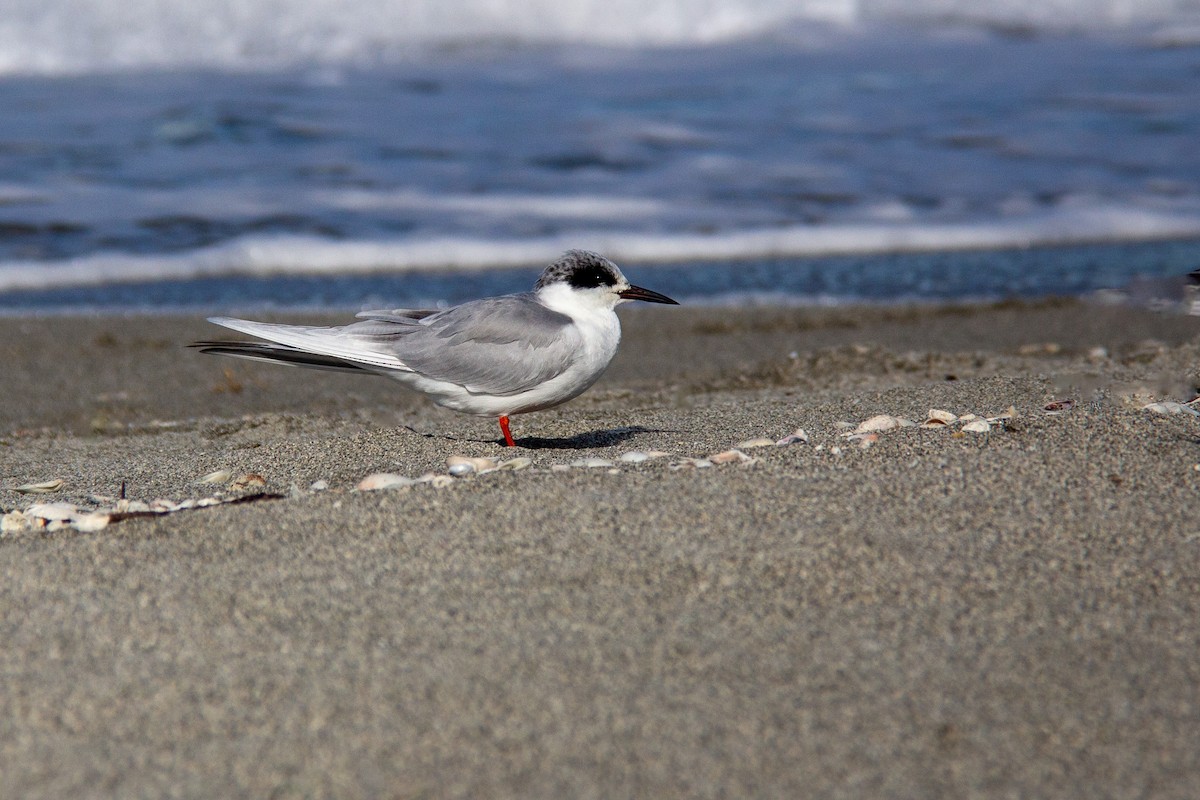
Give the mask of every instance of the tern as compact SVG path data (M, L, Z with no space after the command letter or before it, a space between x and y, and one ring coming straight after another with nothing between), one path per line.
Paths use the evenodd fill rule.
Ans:
M508 422L511 416L550 408L572 400L595 383L615 356L621 333L615 306L632 300L679 305L665 295L630 284L615 263L593 252L572 249L545 269L530 292L480 299L444 309L400 309L362 312L357 315L362 321L335 327L285 325L222 317L210 317L209 322L262 339L266 342L196 342L190 345L205 353L318 369L385 375L428 397L436 404L469 415L497 417L507 447L515 445Z

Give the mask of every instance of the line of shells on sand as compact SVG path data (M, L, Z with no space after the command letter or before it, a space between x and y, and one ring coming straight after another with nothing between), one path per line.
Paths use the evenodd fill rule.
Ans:
M887 414L874 415L856 425L848 422L838 422L837 426L845 429L841 436L850 441L856 442L860 448L868 448L879 441L881 433L904 428L913 428L953 430L957 428L956 435L964 435L968 433L987 433L997 426L1001 426L1018 416L1014 406L1010 406L1005 412L991 417L984 417L971 413L959 415L942 409L930 409L922 422Z

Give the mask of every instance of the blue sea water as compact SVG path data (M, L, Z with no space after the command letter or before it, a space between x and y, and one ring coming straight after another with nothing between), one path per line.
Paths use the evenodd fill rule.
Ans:
M14 1L0 44L0 313L389 305L447 302L527 287L540 266L568 247L594 248L619 261L637 281L693 302L881 302L1078 294L1189 272L1200 258L1200 2L1173 0L1133 4L1101 0L975 4L933 0L909 3L661 0L641 3L387 3L369 0L347 11L337 3L249 0L235 16L221 0L164 1L149 15L140 0L75 8L66 0Z

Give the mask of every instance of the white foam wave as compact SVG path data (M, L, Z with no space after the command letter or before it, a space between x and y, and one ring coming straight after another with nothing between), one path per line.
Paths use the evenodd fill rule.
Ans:
M954 224L865 222L820 226L796 226L705 234L588 233L516 240L450 238L377 241L336 241L304 236L249 236L215 247L173 255L147 256L100 254L54 262L13 261L0 264L0 291L38 290L74 286L195 279L220 276L327 275L380 272L479 270L536 266L548 262L566 249L580 247L598 250L622 263L639 264L729 261L826 255L1013 248L1046 245L1189 238L1200 237L1200 215L1110 206L1060 209L1039 216Z
M74 73L120 69L199 67L254 69L314 63L368 63L412 56L415 48L483 41L513 43L576 42L633 47L709 43L782 32L816 22L848 27L900 20L936 25L944 23L1041 29L1113 29L1153 27L1166 31L1192 31L1200 20L1200 0L999 0L982 4L976 0L404 0L356 0L149 0L7 0L0 21L0 73Z

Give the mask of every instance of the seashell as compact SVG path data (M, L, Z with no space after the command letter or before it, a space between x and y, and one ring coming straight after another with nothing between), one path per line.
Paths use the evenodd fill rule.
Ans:
M699 469L713 467L713 461L706 459L689 458L685 457L671 464L670 468L674 470L692 468Z
M71 527L81 532L88 533L99 531L106 527L110 523L111 519L109 514L100 512L92 512L84 514L78 515L71 520Z
M881 414L872 417L862 422L854 429L853 433L867 433L891 430L902 426L903 422L898 418L891 415Z
M0 533L8 533L22 531L28 529L31 524L29 518L22 512L18 510L14 510L0 517Z
M775 442L775 446L787 446L798 442L809 443L809 434L801 427L791 434Z
M500 462L495 469L502 470L518 471L527 468L533 464L532 459L525 457L518 457L511 459Z
M230 489L242 489L265 486L267 480L262 476L255 473L249 473L238 476L230 485Z
M58 521L68 521L79 512L77 507L71 503L63 502L55 502L57 503L36 504L25 510L25 515L30 518L47 522Z
M473 473L483 473L495 470L498 465L494 459L481 457L451 456L447 458L448 472L453 475L461 476Z
M976 419L963 426L961 430L965 432L980 433L985 433L989 431L992 425L985 419Z
M327 490L329 486L328 480L320 479L310 484L309 490L313 492L318 492Z
M1067 398L1068 399L1056 400L1047 403L1044 407L1044 411L1051 415L1063 413L1072 409L1075 404L1074 400Z
M412 479L404 476L388 473L374 473L361 480L355 488L359 491L370 491L400 488L410 486L416 482Z
M44 482L25 484L14 488L16 492L26 494L43 494L55 492L59 490L65 485L65 481L61 479L53 479Z
M607 468L615 466L614 462L607 459L596 457L587 457L589 458L579 459L571 462L569 466L579 468Z
M195 483L202 484L223 484L228 482L232 479L233 475L231 471L225 469L221 469L207 474L198 479Z
M773 440L763 437L749 439L735 445L736 448L741 449L750 449L771 446L775 444Z
M1002 422L1006 420L1014 419L1019 415L1015 407L1010 405L1010 406L1006 411L999 415L986 419L990 423L995 423Z
M950 412L938 409L930 409L926 419L920 426L924 428L937 428L949 426L958 420L958 416Z
M1163 401L1146 404L1141 409L1163 414L1187 414L1200 416L1200 412L1187 405L1174 401Z
M745 463L751 462L755 460L740 450L736 449L732 449L708 456L708 460L714 464Z

